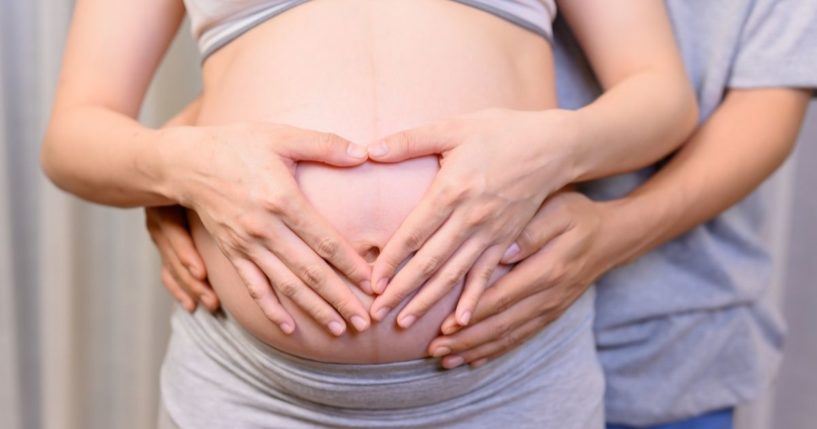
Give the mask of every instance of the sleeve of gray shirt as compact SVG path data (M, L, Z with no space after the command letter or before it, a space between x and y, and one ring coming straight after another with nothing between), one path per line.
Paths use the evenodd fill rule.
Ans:
M733 64L733 69L727 86L735 88L784 87L817 88L817 0L758 0L744 27L739 48Z

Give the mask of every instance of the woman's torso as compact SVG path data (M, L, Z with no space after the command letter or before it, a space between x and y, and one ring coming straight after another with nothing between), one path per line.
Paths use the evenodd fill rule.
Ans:
M336 133L361 144L400 130L489 107L502 107L527 110L555 107L553 68L549 44L542 37L489 14L451 1L433 0L310 1L260 25L213 54L204 64L204 93L199 125L211 125L251 120L279 123ZM455 289L407 331L395 326L396 313L362 333L349 332L336 339L282 296L282 302L294 317L299 328L290 337L283 334L260 311L229 264L193 214L191 224L197 247L206 261L210 281L228 312L248 331L266 343L288 353L320 361L369 363L406 360L425 356L428 343L438 333L440 323L454 307L459 289ZM390 165L368 163L353 169L341 169L315 164L300 164L296 176L304 193L322 215L363 255L376 253L371 250L381 248L420 199L439 168L436 156ZM373 299L350 285L367 309Z

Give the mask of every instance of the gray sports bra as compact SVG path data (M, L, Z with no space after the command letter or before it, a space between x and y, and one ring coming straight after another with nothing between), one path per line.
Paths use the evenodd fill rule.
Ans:
M202 61L214 52L249 30L269 19L310 0L184 0L187 12L191 20L191 32L199 47ZM536 33L550 41L552 37L552 22L556 14L555 0L451 0L483 10Z

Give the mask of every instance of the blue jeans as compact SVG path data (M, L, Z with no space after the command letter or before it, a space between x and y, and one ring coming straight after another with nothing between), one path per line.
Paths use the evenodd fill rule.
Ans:
M646 427L642 429L733 429L733 409L725 409L686 420ZM611 424L607 424L607 429L636 429L634 427Z

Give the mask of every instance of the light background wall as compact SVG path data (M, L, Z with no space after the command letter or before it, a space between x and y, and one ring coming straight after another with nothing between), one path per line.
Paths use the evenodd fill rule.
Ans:
M72 1L0 0L0 245L0 426L7 428L151 428L155 421L157 397L157 373L168 333L169 299L158 281L158 260L144 230L141 211L104 208L81 202L56 190L41 174L36 159L55 83ZM776 219L779 291L790 326L786 355L778 381L767 397L740 410L739 429L813 429L817 423L817 291L817 224L817 106L813 105L796 154L776 178L780 199ZM199 91L196 51L184 28L152 86L141 118L148 124L158 124L178 110Z

